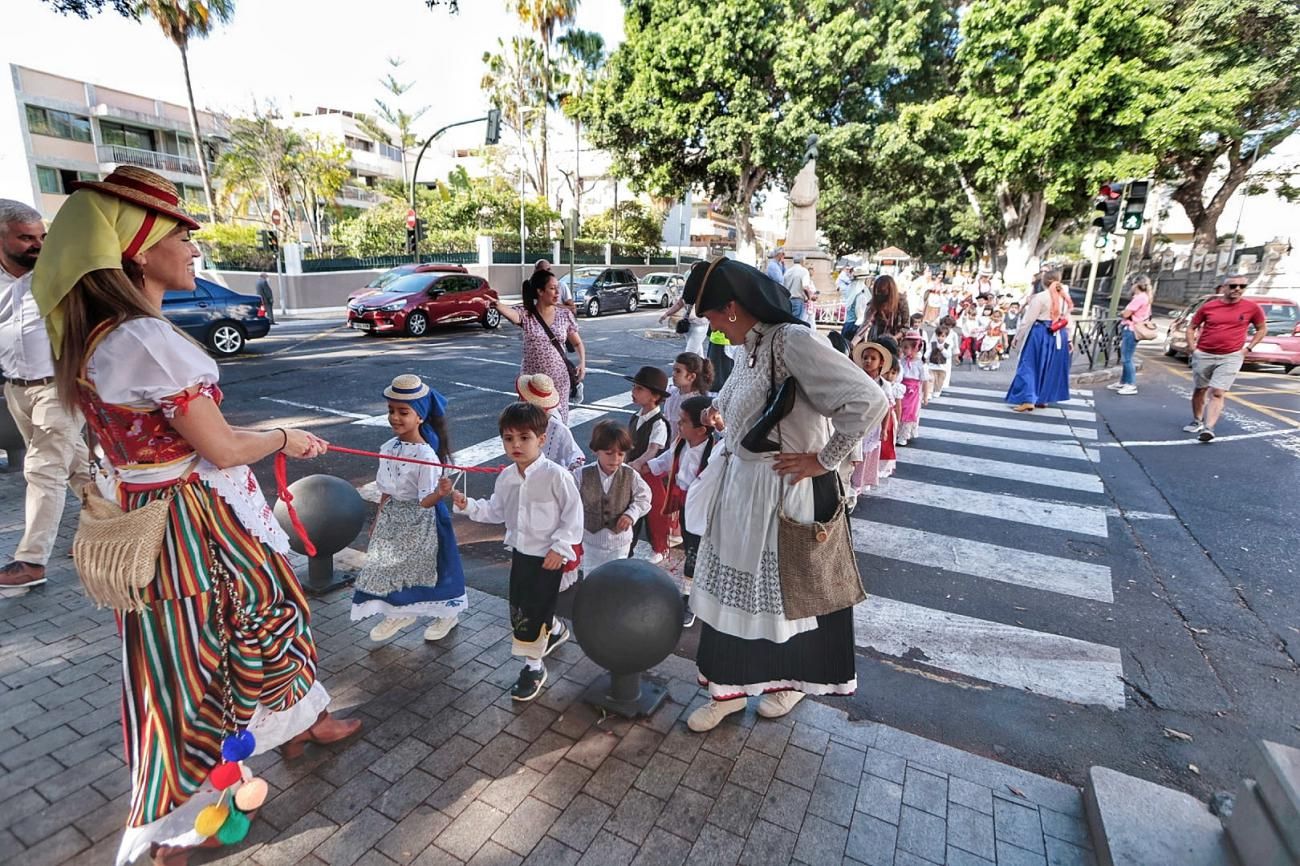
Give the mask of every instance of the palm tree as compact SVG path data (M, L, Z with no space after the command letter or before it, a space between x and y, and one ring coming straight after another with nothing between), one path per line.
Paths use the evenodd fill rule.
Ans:
M207 205L212 218L216 220L215 200L199 125L188 60L188 46L191 38L203 38L210 34L216 25L230 22L234 11L234 0L140 0L136 9L137 14L146 13L157 22L166 37L176 45L181 55L193 138Z
M544 56L534 41L520 37L512 37L509 42L498 38L498 52L485 52L483 59L486 69L481 81L481 87L489 96L492 103L501 107L503 122L518 133L520 144L520 163L528 171L533 188L545 199L546 156L534 142L534 131L545 128ZM531 144L531 160L528 151Z
M555 68L552 61L550 50L557 28L571 23L576 13L578 0L507 0L507 7L514 9L520 21L530 28L542 43L543 61L542 65L543 79L544 108L541 126L541 164L542 184L541 195L545 200L549 171L548 148L548 126L544 115L546 109L554 105L555 92L554 79Z

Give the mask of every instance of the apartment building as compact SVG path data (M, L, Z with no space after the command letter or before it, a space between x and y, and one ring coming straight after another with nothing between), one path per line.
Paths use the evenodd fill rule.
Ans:
M0 107L5 116L0 125L0 196L29 200L48 219L53 217L76 179L101 179L119 165L132 165L154 170L177 185L190 209L200 213L206 210L198 159L206 159L210 167L228 134L223 119L208 112L198 112L202 142L196 148L186 106L21 66L9 64L13 108Z
M349 207L368 208L384 200L378 186L384 179L404 181L401 149L375 139L360 121L357 113L333 108L317 107L314 113L297 114L285 121L290 127L301 132L310 132L341 142L349 150L348 168L351 178L341 191L336 200L338 204Z

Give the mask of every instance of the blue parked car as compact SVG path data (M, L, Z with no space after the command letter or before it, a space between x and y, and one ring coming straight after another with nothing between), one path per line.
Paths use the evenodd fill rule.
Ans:
M166 291L162 306L164 316L180 329L206 346L214 354L220 357L228 357L239 353L247 340L266 336L271 328L260 296L239 294L208 280L197 278L195 291Z

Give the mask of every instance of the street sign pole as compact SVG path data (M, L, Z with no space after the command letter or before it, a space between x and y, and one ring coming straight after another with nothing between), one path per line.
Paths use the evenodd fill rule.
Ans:
M1134 232L1128 229L1124 234L1124 242L1112 281L1111 293L1109 309L1109 317L1113 319L1118 316L1119 304L1132 246Z
M1093 246L1090 258L1091 266L1088 278L1082 313L1084 320L1088 317L1091 309L1096 281L1097 272L1099 265L1100 251L1106 239L1105 235L1101 235Z
M279 227L281 223L281 212L277 209L273 209L271 219L276 239L276 294L279 299L281 317L287 315L287 305L284 288L282 260L282 247L279 236Z

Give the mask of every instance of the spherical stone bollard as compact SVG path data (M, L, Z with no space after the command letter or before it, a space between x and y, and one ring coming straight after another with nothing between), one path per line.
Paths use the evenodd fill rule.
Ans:
M349 575L337 576L333 568L333 555L347 546L360 532L367 518L367 506L357 490L345 480L332 475L318 474L299 479L288 487L296 511L310 539L316 547L317 555L308 559L308 579L303 587L311 594L319 595L351 582L355 578ZM275 504L274 513L277 520L289 537L291 549L305 554L301 537L290 521L287 509L282 499Z
M7 465L5 472L21 472L25 457L26 445L8 409L6 400L0 394L0 449L6 453Z
M599 679L583 694L583 701L627 717L651 714L664 699L667 689L656 683L642 680L642 673L667 657L677 645L682 629L683 607L680 593L674 582L664 570L643 560L625 559L607 563L592 571L579 583L573 606L573 629L579 645L591 659L610 673Z

